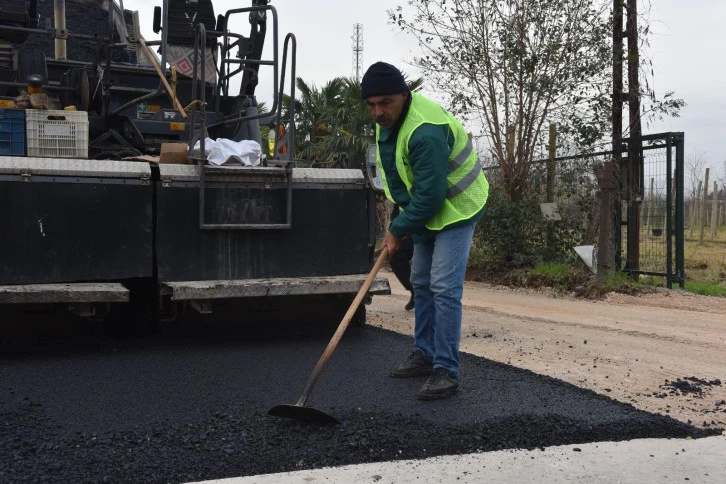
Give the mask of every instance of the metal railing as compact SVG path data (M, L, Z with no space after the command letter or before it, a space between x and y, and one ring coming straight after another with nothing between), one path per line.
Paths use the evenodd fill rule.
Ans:
M244 64L268 65L273 67L273 79L275 95L271 112L276 113L277 123L281 118L281 112L284 89L284 77L289 53L291 64L290 120L288 132L289 140L286 159L266 160L265 166L248 168L242 167L227 168L207 166L205 141L207 136L206 113L207 106L205 85L206 75L206 62L199 62L199 52L206 56L206 40L208 34L224 37L222 52L231 50L230 38L236 38L225 32L207 31L203 23L199 23L195 31L194 66L192 81L192 93L196 96L198 89L198 78L202 78L199 96L199 154L195 156L199 177L199 230L271 230L290 229L292 225L292 170L294 151L295 129L293 121L294 114L296 66L296 40L293 34L288 34L284 42L282 64L282 74L279 78L279 68L277 29L277 15L273 6L263 6L234 9L227 12L225 18L225 26L231 14L271 11L273 19L273 57L271 61L260 59L235 59L222 58L218 86L216 94L218 106L221 92L227 92L229 81L233 75L243 71ZM208 193L207 174L224 177L235 176L242 182L256 180L258 185L264 190L272 189L284 183L285 195L285 221L280 223L209 223L206 219L206 194ZM222 118L216 125L249 122L263 118L270 118L269 113L259 113L247 115L242 112ZM197 108L193 105L189 122L192 127L196 126ZM232 72L226 65L239 64L240 68ZM190 136L190 144L194 144L195 136Z

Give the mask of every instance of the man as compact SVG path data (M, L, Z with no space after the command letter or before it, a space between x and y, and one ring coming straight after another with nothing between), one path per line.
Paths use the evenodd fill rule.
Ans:
M401 208L401 213L392 221L382 243L394 255L404 237L410 236L414 243L411 275L415 304L414 348L408 358L391 371L391 376L402 378L429 375L428 379L417 393L418 400L433 400L452 396L457 392L460 362L459 347L461 329L463 282L476 221L482 216L488 193L488 183L471 142L461 123L439 105L417 93L411 93L400 71L393 65L377 62L368 69L361 82L361 93L376 124L377 160L387 197Z

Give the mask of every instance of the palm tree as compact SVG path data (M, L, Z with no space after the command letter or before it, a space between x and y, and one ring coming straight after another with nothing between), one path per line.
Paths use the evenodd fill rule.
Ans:
M329 113L335 110L340 105L344 84L340 78L333 79L319 89L313 84L308 85L302 78L298 78L295 83L300 94L295 105L295 120L298 140L297 153L300 157L311 160L321 158L325 155L320 144L320 139L330 133L333 128L329 120ZM285 102L285 110L288 111L289 97ZM289 119L289 111L282 116Z
M313 84L308 84L301 78L296 79L296 86L299 92L295 105L295 120L297 133L296 156L303 159L321 162L325 165L332 165L333 159L345 153L350 162L348 167L363 167L367 148L369 144L374 142L375 128L361 95L360 82L353 78L338 77L330 81L319 89ZM424 80L419 78L407 83L412 91L420 90ZM283 102L283 119L289 119L289 107L290 99L286 96Z
M361 88L360 81L354 78L341 78L345 86L343 99L339 108L329 114L328 118L332 123L335 129L321 139L323 146L328 153L345 153L350 161L350 167L363 167L368 145L375 142L375 127L367 108L361 97ZM418 78L407 82L410 91L419 91L423 84L423 78Z

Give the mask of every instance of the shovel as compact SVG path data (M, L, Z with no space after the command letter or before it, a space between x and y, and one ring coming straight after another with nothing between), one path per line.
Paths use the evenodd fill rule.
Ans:
M268 414L273 416L331 424L340 424L336 418L324 412L305 405L319 377L333 353L370 286L388 254L388 248L384 247L374 265L350 306L319 360L314 368L300 397L294 405L279 405L270 409Z

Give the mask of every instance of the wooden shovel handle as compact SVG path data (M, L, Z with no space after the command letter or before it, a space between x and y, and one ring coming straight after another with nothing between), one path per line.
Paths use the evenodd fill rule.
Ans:
M172 89L161 70L158 64L158 61L155 55L145 42L143 38L139 37L139 42L145 50L152 64L165 87L175 109L186 119L187 115L183 107L175 95Z
M358 292L342 320L312 372L302 394L295 405L300 406L304 406L315 384L337 346L359 306L388 255L388 248L384 247L367 277Z

